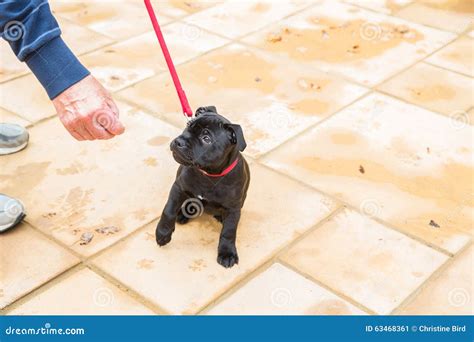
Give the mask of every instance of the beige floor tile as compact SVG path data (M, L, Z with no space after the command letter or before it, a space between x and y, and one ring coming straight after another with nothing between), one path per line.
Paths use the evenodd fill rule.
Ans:
M154 9L156 13L161 13L172 18L179 18L199 12L211 7L219 4L224 1L206 0L191 0L193 1L185 0L153 0L152 2Z
M0 68L0 83L2 83L9 80L25 74L29 72L28 67L23 63L19 61L13 52L10 47L6 42L2 41L0 44L0 61L1 59Z
M418 3L414 3L398 11L396 15L405 19L441 29L453 32L461 33L469 27L474 13L474 4L469 0L431 0Z
M79 25L100 33L114 39L123 39L143 33L153 29L145 7L142 1L136 1L140 6L131 2L121 1L105 1L83 2L58 0L60 1L53 1L51 5L54 13ZM160 25L168 23L171 18L164 16L158 11L156 11Z
M160 248L156 244L154 235L156 223L150 224L147 229L113 247L92 262L143 296L171 313L194 313L221 294L229 287L263 262L279 249L315 224L335 208L334 203L319 194L260 166L253 164L251 168L252 179L237 234L237 246L239 254L239 264L230 269L225 269L216 262L217 254L217 246L221 225L213 218L205 215L186 225L177 225L172 241L167 246ZM298 194L291 198L288 194Z
M76 264L79 260L60 246L50 241L32 228L28 224L24 223L11 230L2 234L0 238L0 256L2 261L0 264L0 308L4 307L20 297L40 286L44 283Z
M345 210L310 234L288 251L283 259L299 269L332 288L352 298L378 314L388 314L394 309L411 293L427 279L449 257L436 251L351 210Z
M125 134L108 141L78 142L71 138L58 120L51 119L30 129L30 143L27 149L17 154L2 157L2 174L0 178L0 189L22 200L29 210L28 221L42 230L60 240L82 255L90 255L108 246L130 232L158 217L166 200L168 191L175 174L175 163L169 151L168 142L178 134L178 130L144 113L120 104L121 118L127 129ZM89 244L80 239L90 237L89 233L94 235ZM112 227L106 230L96 231L105 227Z
M62 32L62 37L67 44L70 48L76 55L80 55L94 50L106 45L113 43L113 40L107 37L96 32L90 30L82 26L61 18L57 18L60 27Z
M205 313L211 315L352 315L362 315L366 313L327 290L284 266L276 262L268 269L251 280L243 287Z
M72 314L77 315L152 315L155 313L144 306L92 271L86 268L79 271L70 276L27 301L8 313L10 315L68 315Z
M462 248L470 239L468 233L472 233L474 212L472 208L474 204L472 144L473 127L380 94L372 94L346 108L322 124L264 157L263 162L348 202L369 216L375 216L383 219L409 234L453 253Z
M26 120L12 113L1 108L0 109L0 123L12 123L20 125L24 127L28 126L30 123Z
M462 73L469 76L474 77L474 56L473 49L474 39L467 37L462 37L445 47L428 58L427 59L428 62L438 66Z
M205 105L216 105L219 112L231 120L242 125L248 144L246 153L257 156L268 151L313 124L318 122L366 92L364 88L343 81L314 69L310 69L240 45L234 44L218 50L180 67L178 69L191 104L194 108ZM179 126L183 126L185 121L183 117L177 96L169 76L165 73L140 83L119 93L124 98L146 108L151 112Z
M431 110L450 116L460 113L464 113L473 106L474 102L473 94L474 88L474 82L471 78L464 76L424 63L420 63L415 66L405 71L399 75L380 86L379 89L393 95Z
M364 1L358 0L345 0L345 2L379 12L386 14L393 14L395 13L412 2L412 0L362 0Z
M111 91L116 91L167 69L166 64L156 37L153 32L149 32L84 56L81 58L83 62L100 81ZM227 43L227 40L208 33L195 26L181 23L173 23L163 28L163 33L169 45L169 49L175 64L180 64L207 51L218 47Z
M1 84L0 85L0 106L28 120L33 123L40 120L54 115L56 112L44 89L32 73Z
M287 16L309 5L309 2L294 0L270 1L272 0L262 0L257 2L253 1L229 1L188 17L185 20L190 23L197 25L230 38L237 38L260 29L269 24L278 21Z
M474 248L471 246L468 250L459 255L449 267L440 274L438 278L433 280L425 286L415 298L407 305L396 313L398 314L405 315L472 315L474 311L473 297L474 299L473 278L474 270L473 266Z
M330 1L323 1L315 6L266 29L243 39L243 41L277 54L285 56L309 68L316 68L326 71L338 73L365 85L374 85L401 70L455 38L453 34L434 29L346 4Z

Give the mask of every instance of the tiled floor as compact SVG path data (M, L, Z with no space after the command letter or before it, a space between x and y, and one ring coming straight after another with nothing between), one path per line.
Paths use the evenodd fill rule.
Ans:
M0 305L2 314L463 314L473 314L474 159L473 28L474 5L469 1L352 0L338 1L207 1L157 0L153 2L192 106L215 105L221 113L244 127L252 179L238 231L239 264L228 270L215 263L220 224L206 215L185 226L178 226L170 245L158 249L153 234L177 167L169 152L168 143L186 124L142 1L51 1L68 43L88 68L116 97L127 134L106 142L74 142L62 127L48 98L27 68L13 58L6 43L0 46L0 120L28 126L31 140L27 150L1 158L0 191L19 198L27 207L27 221L0 237Z

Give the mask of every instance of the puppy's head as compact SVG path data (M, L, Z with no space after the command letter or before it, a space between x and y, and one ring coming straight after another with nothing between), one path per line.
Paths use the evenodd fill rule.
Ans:
M208 107L201 107L197 109L195 116L188 124L183 133L171 142L170 146L174 159L180 164L189 166L192 165L202 169L213 169L223 165L238 151L244 151L246 144L242 130L240 126L232 123L222 116L218 114L214 106Z

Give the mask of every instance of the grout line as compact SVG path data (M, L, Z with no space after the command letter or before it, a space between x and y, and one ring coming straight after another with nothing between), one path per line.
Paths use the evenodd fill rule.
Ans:
M285 145L295 140L299 137L316 128L317 126L322 125L327 121L355 103L364 99L374 93L372 90L367 90L367 91L350 102L348 104L344 105L330 114L326 117L315 123L311 124L307 127L301 131L290 137L276 146L270 149L265 152L254 157L257 162L266 157L271 153L281 148Z
M446 261L432 273L428 276L426 280L424 281L401 302L396 308L391 311L390 315L396 315L415 299L419 294L431 284L435 282L450 266L460 258L460 256L467 252L468 248L473 245L472 241L462 248L452 257L448 257Z
M448 119L453 120L459 121L464 123L461 118L454 118L453 119L452 114L456 112L456 110L451 111L451 113L446 113L440 112L416 103L410 102L407 100L399 96L400 95L393 94L382 89L378 89L377 92L384 95L405 103L409 105L415 106L421 109L423 109L435 114L436 114ZM469 106L467 109L461 109L461 112L466 113L466 115L469 110ZM474 121L473 123L469 123L471 126L474 125Z
M275 169L257 160L256 163L261 166L267 169L277 173L299 183L300 184L310 188L317 191L321 194L345 206L345 207L354 211L365 217L377 222L385 227L395 231L416 241L447 256L451 257L457 253L452 253L442 248L421 239L420 237L413 235L406 231L404 231L388 222L380 218L375 216L371 217L365 214L358 208L347 202L346 201L319 189L310 184L304 182L297 178L295 178L291 175L283 172L277 169ZM467 235L469 235L463 231L457 231ZM471 237L470 240L465 244L469 244L472 239Z
M309 280L328 291L334 294L344 300L348 302L360 310L370 315L379 315L378 313L365 306L357 301L351 297L327 285L311 275L299 269L295 266L283 259L279 259L278 263L279 262L286 267Z
M473 76L470 76L472 75L462 73L462 72L447 68L447 67L436 64L433 62L426 60L424 60L423 63L425 63L431 66L439 68L449 72L451 72L464 77L469 77L472 81ZM447 47L446 45L445 47Z
M152 311L158 315L169 315L169 313L164 309L148 300L142 295L137 292L108 273L97 266L91 263L86 262L84 267L86 267L103 278L121 291L125 296L130 297Z
M258 265L246 274L244 274L242 278L232 283L230 287L225 290L219 295L198 310L195 314L202 314L207 312L211 309L230 296L268 268L277 261L280 254L285 252L293 246L329 220L335 216L344 209L336 203L335 209L329 212L329 213L317 222L292 240L279 248L266 259L265 261Z
M3 314L7 314L16 308L27 302L38 295L44 292L48 289L61 282L61 281L78 272L84 268L84 266L82 263L78 262L46 281L46 282L39 285L30 290L3 308L2 311Z

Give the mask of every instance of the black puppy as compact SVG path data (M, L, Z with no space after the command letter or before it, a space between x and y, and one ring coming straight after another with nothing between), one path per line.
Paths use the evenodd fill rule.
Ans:
M237 227L249 184L250 178L249 168L247 163L240 152L245 149L246 144L241 127L230 122L225 118L217 113L214 106L200 108L196 111L195 118L189 122L183 133L171 142L170 146L174 159L180 164L175 181L172 187L166 204L156 229L156 240L159 246L163 246L170 242L176 223L185 224L192 218L201 214L203 210L212 215L223 224L219 241L217 262L226 268L231 267L239 261L235 244Z

